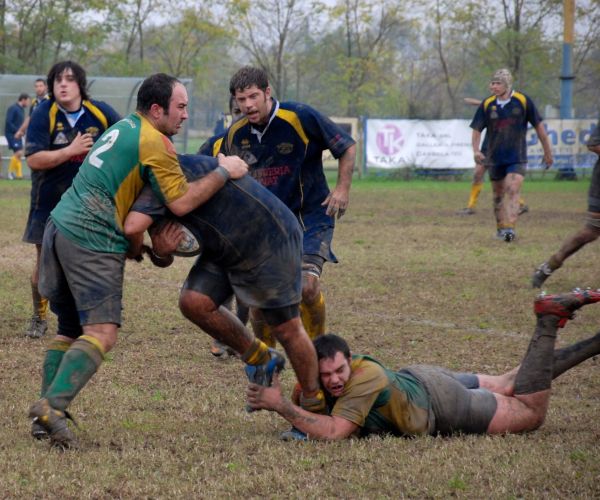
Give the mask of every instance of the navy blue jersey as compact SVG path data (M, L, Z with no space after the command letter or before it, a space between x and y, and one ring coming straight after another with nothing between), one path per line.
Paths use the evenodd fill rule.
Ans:
M32 99L29 113L31 117L36 108L44 101L49 99L49 98L48 94L40 98L36 96Z
M25 119L25 110L19 103L15 103L7 109L5 124L5 135L7 139L9 146L14 142L14 135L19 129L23 123Z
M486 165L491 166L500 166L527 163L526 136L528 123L535 127L543 120L532 100L528 96L513 90L509 102L503 106L498 105L497 96L491 96L484 100L478 108L470 125L471 128L480 132L486 129L485 149Z
M107 128L119 121L120 117L114 109L104 102L92 100L82 102L84 112L78 119L74 126L71 126L65 114L53 99L47 99L40 102L31 117L27 132L26 157L41 151L53 151L67 147L79 133L89 133L95 142ZM44 170L32 170L31 207L49 213L56 205L62 195L71 184L86 155L79 155L53 168Z
M326 208L321 205L330 192L324 174L322 160L323 151L329 149L335 158L339 158L350 147L354 144L354 140L336 124L308 105L290 102L280 103L273 99L273 115L271 121L261 133L257 133L245 117L229 127L220 151L227 155L239 155L249 166L251 175L286 204L295 214L301 217L306 213L318 212L322 214L323 219L330 219L325 214Z
M175 219L187 227L202 245L202 257L227 268L248 271L261 264L295 237L301 242L301 231L297 219L284 204L248 175L239 179L229 181L205 203L186 215ZM199 155L178 155L180 165L188 181L193 181L207 175L218 166L217 158ZM148 214L156 220L165 215L175 218L158 199L151 189L146 186L130 210ZM297 250L299 257L302 250L300 245Z

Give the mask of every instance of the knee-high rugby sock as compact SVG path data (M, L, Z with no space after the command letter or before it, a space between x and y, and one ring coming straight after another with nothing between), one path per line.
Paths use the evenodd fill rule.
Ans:
M310 338L312 340L325 333L325 301L323 293L321 291L318 298L312 305L308 305L303 300L300 304L300 311L302 323Z
M57 372L51 384L48 388L45 395L51 407L61 410L65 410L78 393L87 383L96 372L104 359L104 352L98 340L93 337L86 335L81 335L71 346L64 356Z
M566 371L584 361L596 355L600 354L600 331L595 336L581 341L564 348L556 349L554 353L553 378L556 378Z
M31 283L32 298L33 306L33 312L35 316L42 320L46 320L48 308L48 299L42 297L39 291L37 284Z
M265 364L271 358L270 353L266 344L260 340L255 338L253 342L249 348L242 354L241 359L246 363L250 365L258 365Z
M481 183L477 183L479 184L472 184L470 192L469 200L468 201L467 208L475 208L476 205L478 200L479 195L482 189L483 184Z
M523 395L530 394L550 389L553 375L554 348L557 334L558 324L561 318L551 315L544 315L537 318L535 330L527 351L518 371L515 380L515 384L514 395Z
M276 344L276 341L272 333L272 329L264 320L251 317L250 321L255 337L265 343L268 347L275 348Z
M47 389L53 381L61 363L65 353L67 352L71 344L67 342L55 339L51 341L46 352L43 364L42 371L41 397L44 397Z

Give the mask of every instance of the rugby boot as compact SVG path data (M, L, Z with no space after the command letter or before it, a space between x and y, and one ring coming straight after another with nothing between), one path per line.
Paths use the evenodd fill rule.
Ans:
M33 419L33 423L44 428L50 437L52 445L64 449L75 448L77 445L75 436L69 428L67 424L67 419L74 420L66 411L62 411L51 407L47 399L43 398L34 403L29 410L29 417ZM32 435L33 433L33 425L32 427Z
M46 320L42 320L39 316L33 316L30 321L30 324L28 328L25 333L26 337L38 339L44 336L47 330L48 326Z
M544 262L537 268L532 276L531 281L533 288L540 288L542 285L552 273L553 271L547 262Z
M285 359L279 352L272 348L268 348L271 356L266 363L259 365L251 365L247 364L245 368L245 372L250 382L263 386L268 387L272 384L273 375L282 371L285 366Z
M585 305L600 302L600 290L583 289L575 289L570 293L555 295L548 295L542 294L537 297L534 302L534 311L538 317L545 315L553 315L561 318L558 324L559 329L564 327L568 320L574 318L574 312Z
M528 205L524 204L520 204L518 214L519 216L529 212L529 208Z
M38 417L36 417L32 420L31 429L31 434L35 439L42 440L47 439L50 437L48 432L45 427L38 422Z
M516 237L516 234L514 230L510 228L505 228L503 236L503 240L508 243L514 241Z
M466 207L456 212L456 215L466 216L475 214L475 210L474 209L469 207Z

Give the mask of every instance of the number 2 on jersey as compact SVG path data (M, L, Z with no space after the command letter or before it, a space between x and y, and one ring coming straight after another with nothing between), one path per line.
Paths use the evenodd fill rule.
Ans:
M111 148L114 144L116 140L119 135L119 129L115 129L110 131L100 138L100 142L101 141L105 143L101 145L90 155L88 162L93 166L97 168L101 168L104 161L99 157L103 153Z

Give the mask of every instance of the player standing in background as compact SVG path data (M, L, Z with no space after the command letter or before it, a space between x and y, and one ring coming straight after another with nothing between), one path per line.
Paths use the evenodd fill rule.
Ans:
M540 116L532 100L527 96L512 89L513 77L507 69L500 69L495 72L491 80L490 87L493 95L484 100L478 108L470 126L473 130L472 135L472 144L475 162L482 163L488 167L493 189L494 206L497 228L497 237L507 242L512 242L516 238L515 227L519 212L520 191L527 165L526 133L528 122L534 127L544 151L543 161L547 169L552 165L553 159L549 140ZM481 148L481 134L486 129L485 152Z
M48 73L48 87L50 91L50 98L41 100L31 118L27 131L26 156L32 179L30 210L23 241L36 245L36 259L31 278L31 288L33 304L33 315L25 335L31 338L41 338L47 330L47 316L48 302L38 291L40 254L44 228L49 215L59 201L63 193L69 188L87 153L106 129L118 121L120 117L114 109L106 103L90 99L87 93L86 71L78 64L72 61L64 61L55 64ZM42 86L36 81L36 89L42 90Z
M8 174L8 179L15 179L13 178L22 179L22 168L23 140L22 142L23 134L21 128L25 120L25 109L29 104L29 95L25 93L21 93L18 97L17 101L7 109L5 123L5 135L9 148L14 152L9 161Z
M475 214L475 208L484 183L484 179L487 168L483 162L475 162L472 183L468 202L466 207L458 211L456 215L471 215ZM519 200L519 216L529 211L528 207L525 202L522 196ZM477 106L481 104L482 100L471 98L464 98L465 103ZM484 137L484 141L481 150L484 155L486 150L486 141Z
M588 199L588 212L584 226L576 233L565 240L559 250L537 268L532 277L532 287L539 288L554 271L562 266L565 260L584 246L596 240L600 235L600 120L596 127L588 140L587 145L589 151L599 155L593 170L591 183L589 188Z
M302 273L303 277L302 298L300 308L303 325L312 339L325 332L325 300L319 283L324 263L328 261L338 262L331 248L336 215L340 218L347 210L356 150L355 141L337 125L314 109L304 104L289 102L280 102L273 98L267 75L262 69L246 66L234 74L230 81L230 93L236 100L244 117L229 128L223 141L221 151L227 154L237 154L248 163L251 175L284 202L298 218L304 232ZM338 173L336 187L330 192L324 173L322 159L323 151L328 149L338 161ZM269 340L269 330L259 317L252 315L255 332L260 339Z
M25 120L23 124L19 130L25 136L30 120L31 116L35 110L43 100L49 99L48 90L46 82L43 78L39 78L35 80L34 85L35 97L32 99L28 117Z

